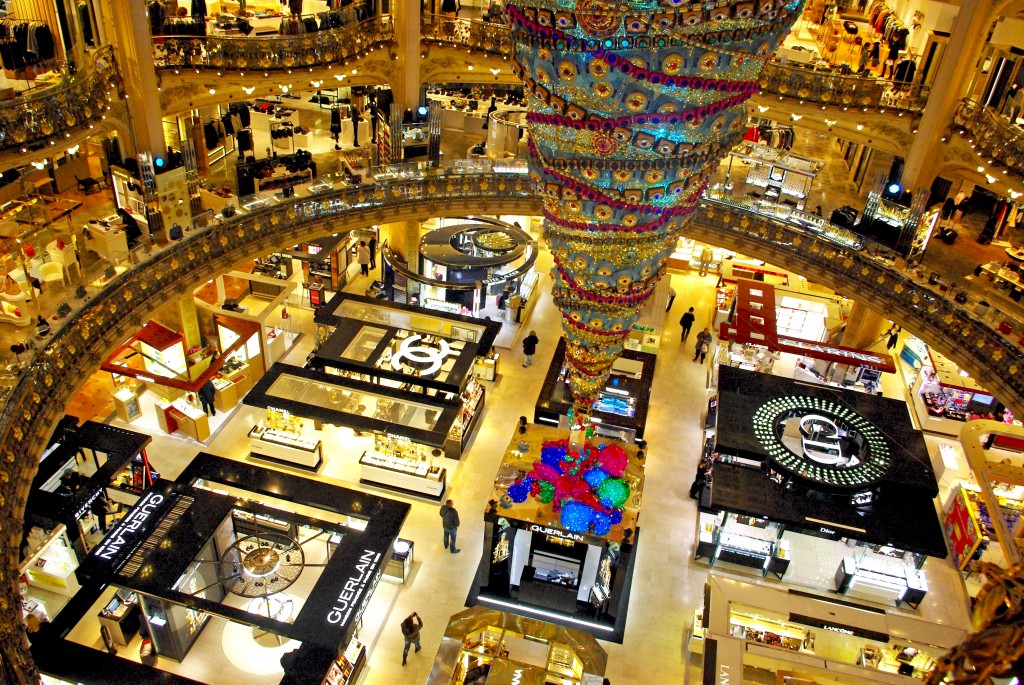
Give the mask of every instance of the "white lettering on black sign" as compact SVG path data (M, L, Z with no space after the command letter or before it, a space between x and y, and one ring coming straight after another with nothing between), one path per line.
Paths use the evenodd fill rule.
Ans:
M533 532L539 532L548 535L578 542L583 542L585 539L584 535L580 534L572 533L553 528L546 527L536 524L531 524L529 530Z
M358 620L362 614L372 594L372 590L378 583L381 573L377 567L382 553L366 549L361 555L358 563L355 568L355 573L346 580L334 604L327 615L327 622L336 625L345 625L351 620ZM358 605L354 604L359 601Z
M120 553L126 542L136 535L152 515L154 511L164 500L164 496L156 493L148 493L126 517L121 520L111 533L106 536L94 552L100 559L111 560Z

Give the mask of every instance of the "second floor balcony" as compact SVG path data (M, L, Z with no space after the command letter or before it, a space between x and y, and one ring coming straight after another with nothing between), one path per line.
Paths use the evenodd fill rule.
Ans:
M392 17L385 15L332 28L294 35L240 36L170 36L154 38L155 62L158 69L179 71L188 69L268 72L331 66L360 56L373 49L390 45L394 39Z

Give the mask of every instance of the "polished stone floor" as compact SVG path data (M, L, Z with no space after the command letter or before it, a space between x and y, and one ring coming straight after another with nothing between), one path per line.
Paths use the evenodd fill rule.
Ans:
M688 306L696 307L698 328L711 323L715 276L670 275L677 297L665 318L666 330L659 353L646 434L649 446L639 542L624 644L602 643L609 653L608 678L616 685L652 682L683 682L687 675L686 641L694 610L700 605L708 566L692 561L697 507L687 494L703 437L701 422L707 399L708 366L692 362L692 345L678 343L678 319ZM382 584L370 606L361 635L371 650L363 685L424 682L449 617L462 609L479 563L482 546L482 513L491 493L494 475L518 417L531 414L559 333L559 316L551 301L545 275L538 304L528 325L538 331L540 343L534 365L524 370L519 349L501 350L500 377L489 385L484 417L467 453L460 462L448 460L450 492L463 521L458 540L463 553L453 556L442 548L437 504L374 489L374 493L409 500L413 507L401 535L415 542L416 561L411 579L403 588ZM223 659L224 649L256 649L220 621L207 628L192 656L180 664L160 658L159 667L212 683L274 683L277 676L255 650L251 669L238 657ZM222 422L205 446L184 438L155 433L149 457L165 477L173 478L201 449L231 458L246 459L246 433L259 417L259 411L241 406ZM370 438L353 436L348 429L323 429L326 463L317 477L359 489L357 459L370 445ZM957 576L951 567L938 582L946 589L936 591L922 610L929 618L950 622L966 620L966 598L954 584ZM410 657L408 667L401 667L402 638L398 626L402 618L415 610L424 618L423 651ZM71 638L99 648L101 643L91 611ZM285 360L301 364L314 341L312 334L300 338ZM313 324L307 311L295 309L295 329L310 334ZM369 280L358 276L347 289L361 293ZM551 262L545 251L537 268L543 274ZM759 683L767 674L751 671L746 679ZM130 645L121 655L134 659L138 651ZM128 426L139 431L147 422L138 420Z

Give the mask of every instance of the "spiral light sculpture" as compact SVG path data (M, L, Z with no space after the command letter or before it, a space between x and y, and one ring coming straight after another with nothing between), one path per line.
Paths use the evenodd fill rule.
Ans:
M714 168L745 131L745 101L759 90L760 72L801 12L802 0L721 0L696 4L667 0L635 0L619 4L608 0L513 0L505 8L515 36L515 70L524 84L529 110L531 175L545 196L545 236L555 260L553 298L560 310L567 343L567 360L576 414L587 415L631 329L667 266L668 259Z

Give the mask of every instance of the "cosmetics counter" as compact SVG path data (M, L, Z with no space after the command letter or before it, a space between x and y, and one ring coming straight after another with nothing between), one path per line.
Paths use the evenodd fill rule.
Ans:
M67 536L80 559L96 545L108 529L152 482L155 475L149 464L145 450L152 440L151 436L89 420L78 427L76 418L68 416L59 423L42 458L31 489L26 509L26 521L45 530L53 530L59 523L67 528Z
M346 293L338 293L316 317L328 335L310 357L310 366L340 378L349 377L370 381L382 392L390 390L408 392L457 405L459 409L443 447L446 456L458 460L468 447L483 411L486 391L478 376L492 377L496 374L498 361L492 345L501 325L495 322L439 312L423 307L381 301Z
M595 685L601 682L607 663L606 653L594 637L583 631L475 605L455 615L449 621L426 685L472 685L484 680L495 685L512 685L516 683L544 683L548 685Z
M325 685L350 685L357 682L366 664L366 646L354 636L339 656L331 665L324 681Z
M248 432L251 457L316 471L321 467L323 460L323 450L322 441L303 436L303 420L283 410L268 408L265 417Z
M626 349L614 363L605 388L601 390L593 406L592 416L600 420L600 427L619 428L634 432L636 441L643 438L656 359L654 354ZM534 408L534 422L556 426L572 405L571 391L568 382L568 371L565 365L566 346L563 337L559 339Z
M404 491L438 500L442 498L447 486L447 469L437 464L436 459L441 456L439 450L421 444L413 443L410 439L388 434L375 436L374 451L364 453L360 459L360 483L383 485L393 490Z
M192 649L205 627L217 622L235 622L253 659L277 663L281 653L271 652L289 639L296 642L295 664L284 663L285 679L295 683L354 682L365 662L365 649L355 635L379 579L397 551L397 534L410 510L407 504L238 461L201 453L186 467L176 482L159 480L128 515L130 523L121 525L78 568L82 583L111 585L111 592L101 600L99 620L116 645L120 643L118 630L129 639L138 629L132 627L135 598L141 605L141 615L158 656L206 669L226 657L220 650ZM239 563L241 556L262 550L275 553L273 569ZM256 599L241 606L228 600L232 594ZM254 642L252 629L280 640ZM225 624L223 650L234 649ZM221 567L235 568L234 574L221 574ZM111 674L121 672L113 664Z
M722 512L715 515L699 511L695 559L706 558L712 566L718 561L727 562L753 568L761 572L762 577L771 573L781 580L788 569L792 558L789 542L782 539L784 527L762 519Z
M473 589L480 604L499 606L518 605L520 614L544 615L552 613L586 629L604 639L620 640L624 631L635 548L639 534L637 526L644 482L644 456L634 443L610 438L592 438L585 443L615 455L622 475L607 479L606 492L617 491L615 514L602 528L595 510L578 500L557 511L540 494L545 485L518 494L523 474L531 473L544 450L546 460L551 458L551 452L564 450L567 458L579 458L581 443L566 445L566 430L527 423L513 435L497 474L491 500L484 515L485 528L479 585Z
M274 365L246 397L245 404L268 409L267 416L285 417L263 425L276 431L271 437L277 444L270 447L272 458L316 470L324 457L321 441L310 436L310 422L314 431L321 424L347 427L359 432L375 434L374 449L363 454L342 452L328 457L358 457L362 481L404 492L438 499L447 487L447 471L436 460L450 454L452 432L464 407L461 402L414 393L344 376L280 364ZM267 436L256 444L256 430L250 435L254 454L267 455Z
M865 556L859 559L851 556L845 558L835 573L836 590L843 595L858 595L873 599L894 602L898 606L905 603L916 609L927 593L928 589L924 574L919 570L897 562L886 563L875 558Z
M757 585L726 577L713 575L708 577L704 590L704 605L695 612L688 642L690 652L703 655L704 673L743 672L743 668L759 668L778 675L781 683L784 671L796 670L810 681L819 679L850 685L872 682L893 685L907 681L903 676L926 680L940 656L966 636L968 625L958 626L907 619L898 612L875 612L851 603L838 603L827 598Z

